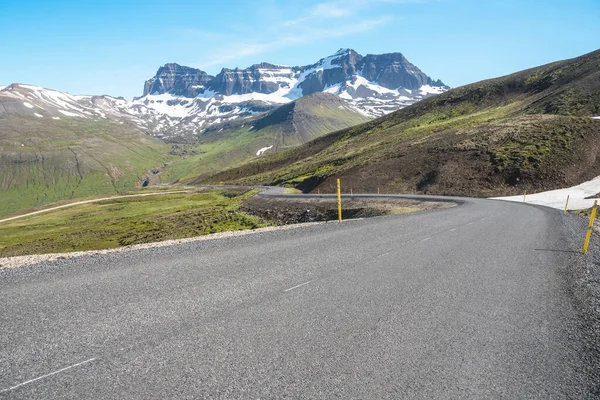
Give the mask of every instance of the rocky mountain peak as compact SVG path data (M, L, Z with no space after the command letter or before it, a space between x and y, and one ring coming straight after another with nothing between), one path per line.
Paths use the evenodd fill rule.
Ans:
M168 63L159 68L155 76L145 82L143 95L170 93L175 95L187 97L194 97L205 92L207 84L215 78L203 71L198 69L180 65L175 63Z
M335 53L312 64L303 66L286 66L263 62L244 68L224 68L214 77L201 70L172 63L161 66L154 77L145 83L143 97L135 100L134 107L146 107L158 126L181 126L185 123L192 127L197 123L199 131L232 119L254 116L309 95L324 93L337 96L342 102L370 117L380 116L411 104L426 97L440 93L448 89L440 80L434 80L406 59L402 53L370 54L364 56L349 48L341 48Z
M409 62L401 53L387 53L389 54L375 55L369 54L361 60L361 69L365 78L370 81L376 81L385 88L394 90L400 88L411 90L417 90L425 85L438 86L442 87L445 86L441 81L435 81L440 85L434 85L434 81L424 73L417 67Z
M215 94L227 96L236 95L244 95L253 93L269 95L286 91L290 100L306 95L323 91L335 85L345 86L356 83L357 78L361 77L374 84L390 90L418 90L425 85L440 88L446 88L442 81L430 78L417 67L411 63L399 52L376 55L371 53L364 57L351 48L342 48L330 56L326 57L311 65L291 67L264 62L245 68L224 68L214 78L201 70L173 63L169 63L160 68L154 78L145 82L144 95L168 93L175 96L192 98L205 94L207 89Z

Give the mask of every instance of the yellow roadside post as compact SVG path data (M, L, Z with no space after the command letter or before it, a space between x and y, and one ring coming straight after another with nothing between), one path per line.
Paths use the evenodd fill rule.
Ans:
M379 196L380 193L380 189L378 186L378 191L377 192Z
M524 191L523 203L524 202L526 201L526 191Z
M337 196L338 216L338 220L341 224L342 220L342 216L341 199L341 189L340 180L338 177L337 182Z
M588 250L589 243L591 236L593 226L596 215L597 209L598 200L595 200L592 210L585 240L583 250L583 254L586 254Z
M570 195L567 196L565 207L564 210L564 215L568 214L567 213L567 209Z

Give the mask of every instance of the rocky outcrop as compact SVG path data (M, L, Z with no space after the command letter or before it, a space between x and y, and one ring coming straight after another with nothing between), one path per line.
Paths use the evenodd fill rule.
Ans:
M360 68L364 77L370 81L378 82L379 85L389 89L395 89L402 88L412 90L418 89L424 85L432 85L432 79L411 63L400 53L390 53L392 54L374 55L368 55L360 60ZM444 86L441 82L438 86Z
M193 98L210 90L211 94L228 96L252 93L271 94L279 91L292 89L291 85L297 85L298 95L307 95L323 91L335 85L344 85L348 82L354 83L359 75L372 83L391 90L404 89L415 90L424 85L443 87L445 86L440 80L435 81L410 62L400 53L362 56L352 49L342 49L333 55L311 65L295 67L280 66L268 63L257 64L245 69L236 68L232 69L223 68L217 76L213 77L198 69L172 64L167 64L159 69L155 77L145 82L144 95L169 93L173 95Z
M143 96L151 94L157 94L170 93L174 95L188 97L195 97L205 92L208 83L213 81L214 77L209 75L205 72L194 68L183 66L173 63L169 63L160 68L155 76L145 82Z
M278 91L281 87L285 87L287 82L294 77L296 70L286 67L278 66L267 63L260 63L252 66L246 69L228 69L224 68L213 80L209 86L210 90L223 95L255 93L270 94Z

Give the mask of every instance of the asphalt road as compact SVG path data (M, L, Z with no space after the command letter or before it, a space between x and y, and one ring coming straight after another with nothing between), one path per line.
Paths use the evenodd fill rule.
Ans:
M573 221L554 210L507 202L470 199L458 207L413 214L325 224L145 250L85 257L30 267L0 270L0 398L30 399L203 398L511 398L595 398L598 394L598 361L589 351L599 339L587 329L573 291L571 269L582 258L574 251L580 244L570 231Z

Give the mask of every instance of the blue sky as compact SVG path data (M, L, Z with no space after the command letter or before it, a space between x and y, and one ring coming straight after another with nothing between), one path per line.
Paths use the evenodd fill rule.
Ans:
M577 56L600 48L600 0L309 0L299 1L277 0L230 0L224 1L186 0L154 1L106 0L100 1L20 0L0 4L0 84L28 83L77 94L107 94L129 98L141 94L144 81L154 75L159 66L169 62L196 67L215 75L223 67L245 67L262 61L290 65L310 64L343 48L352 48L362 54L400 52L427 74L454 87L554 61Z

